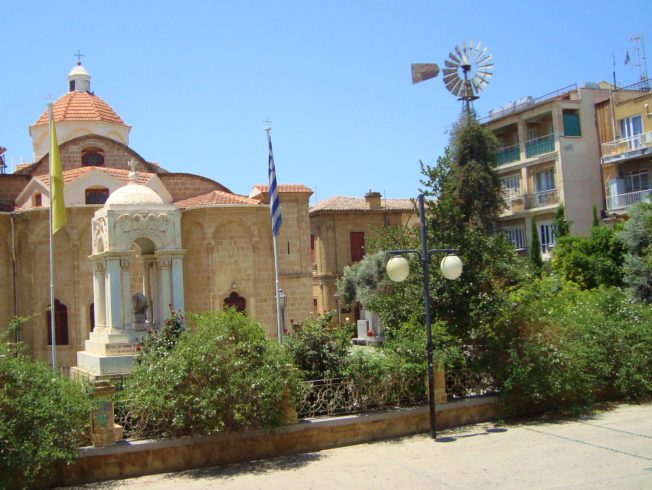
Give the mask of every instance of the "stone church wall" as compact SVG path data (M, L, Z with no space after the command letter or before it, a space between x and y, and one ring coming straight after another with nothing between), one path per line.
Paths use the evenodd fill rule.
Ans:
M13 316L14 303L13 298L13 273L11 251L11 226L9 214L4 213L0 213L0 281L2 285L2 290L0 300L0 332L4 332L9 322Z

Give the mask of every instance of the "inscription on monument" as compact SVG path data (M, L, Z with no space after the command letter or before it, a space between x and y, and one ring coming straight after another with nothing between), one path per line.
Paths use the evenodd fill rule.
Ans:
M106 354L110 356L115 355L132 354L136 353L138 349L139 343L135 342L127 342L125 343L114 343L106 345Z

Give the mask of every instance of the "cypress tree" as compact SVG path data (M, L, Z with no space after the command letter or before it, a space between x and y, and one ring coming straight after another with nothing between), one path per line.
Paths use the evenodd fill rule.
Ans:
M530 248L529 253L529 258L532 263L537 269L541 269L543 264L541 254L541 247L537 227L536 220L532 217L532 225L531 230L532 236Z

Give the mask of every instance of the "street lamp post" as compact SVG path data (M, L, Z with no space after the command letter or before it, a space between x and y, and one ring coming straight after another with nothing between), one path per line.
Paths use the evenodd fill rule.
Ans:
M285 321L285 311L287 299L287 295L285 294L281 288L279 288L280 310L281 308L281 320L282 330L284 334L286 330Z
M337 315L337 322L339 326L341 323L341 318L340 301L340 297L338 293L336 292L334 295L335 303L336 301Z
M419 205L421 233L421 251L415 250L392 250L386 251L393 256L388 262L386 268L389 277L392 281L400 282L406 279L409 273L409 264L406 258L402 257L402 254L415 254L419 259L422 267L426 325L428 373L428 385L430 416L430 436L436 440L436 421L432 340L431 321L431 310L429 290L429 263L433 254L440 253L448 254L441 261L440 268L444 277L451 280L457 279L461 274L463 265L456 253L456 249L427 249L427 245L423 194L419 194L418 199Z

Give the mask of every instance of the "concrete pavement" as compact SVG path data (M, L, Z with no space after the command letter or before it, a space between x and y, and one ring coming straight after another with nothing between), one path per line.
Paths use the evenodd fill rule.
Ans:
M96 489L245 489L392 489L396 488L423 489L471 488L544 489L652 489L652 403L638 405L614 405L591 416L575 420L532 420L510 423L498 427L493 424L479 424L442 432L435 443L426 434L261 461L93 484L75 488Z

